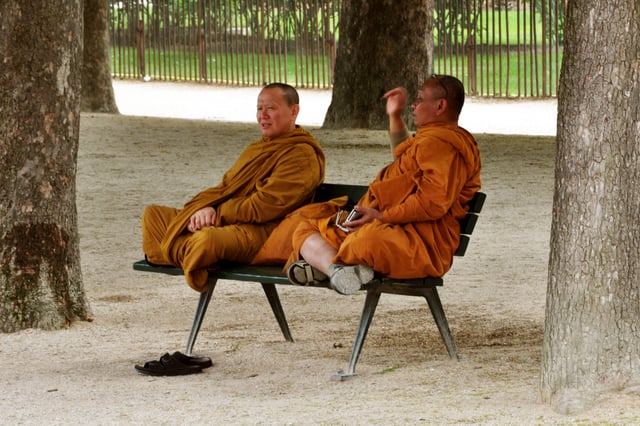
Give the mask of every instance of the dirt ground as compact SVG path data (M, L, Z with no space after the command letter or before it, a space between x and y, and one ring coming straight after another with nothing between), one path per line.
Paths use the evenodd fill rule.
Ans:
M139 219L145 206L152 203L180 206L199 190L217 183L248 141L258 138L256 125L175 119L87 114L82 117L78 175L78 208L84 283L95 318L60 331L29 330L0 336L0 358L2 362L0 410L4 424L295 424L501 424L524 425L555 424L639 424L640 394L612 393L577 416L560 415L538 400L538 390L544 313L553 176L554 138L477 135L483 159L483 190L489 195L466 257L457 259L440 293L461 358L459 362L449 359L424 300L383 294L358 364L358 378L344 382L329 381L330 375L347 364L365 294L343 296L327 290L283 286L279 291L296 343L285 342L259 285L227 281L218 284L195 349L197 353L213 357L214 366L197 375L157 378L139 375L133 365L184 348L198 297L180 278L132 271L132 263L141 257ZM390 158L385 131L332 131L310 128L323 145L328 159L326 181L367 184Z

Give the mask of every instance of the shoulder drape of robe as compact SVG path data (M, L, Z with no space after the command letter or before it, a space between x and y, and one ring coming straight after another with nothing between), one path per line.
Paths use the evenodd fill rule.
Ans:
M383 214L383 222L395 224L410 223L438 220L452 210L453 216L460 220L464 216L466 205L480 187L480 156L476 141L466 130L457 126L438 123L434 123L418 129L415 135L398 145L394 151L395 161L382 169L360 202L364 205L378 208Z
M215 206L217 214L215 226L237 223L264 223L282 218L288 213L309 200L317 186L324 180L325 158L322 149L314 137L300 126L293 131L273 139L264 138L247 146L236 162L224 175L221 183L217 186L203 191L186 203L169 225L161 244L161 249L165 254L172 253L171 247L180 234L184 232L192 215L199 210L208 206ZM175 262L170 256L168 260Z

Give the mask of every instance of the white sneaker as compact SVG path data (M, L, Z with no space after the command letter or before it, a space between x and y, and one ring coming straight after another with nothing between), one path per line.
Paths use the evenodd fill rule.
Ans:
M374 271L369 265L360 265L346 266L338 265L330 278L331 287L336 291L344 295L350 295L359 291L362 286L374 279Z

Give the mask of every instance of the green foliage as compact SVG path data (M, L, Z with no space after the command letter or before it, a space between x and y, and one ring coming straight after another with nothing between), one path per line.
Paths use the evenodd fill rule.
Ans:
M289 40L294 40L302 34L313 34L318 37L325 37L329 34L336 35L338 31L339 13L341 0L320 1L316 0L284 0L280 2L281 8L275 7L262 1L254 0L229 0L216 2L197 0L172 0L161 2L152 2L144 0L110 0L110 27L123 30L135 31L140 21L145 29L152 28L161 31L177 32L190 27L209 27L209 32L227 32L246 35L257 34L264 34L268 37Z
M539 22L540 21L545 20L544 33L548 40L557 42L562 44L564 40L564 26L566 6L566 0L547 0L545 1L535 1L535 5Z

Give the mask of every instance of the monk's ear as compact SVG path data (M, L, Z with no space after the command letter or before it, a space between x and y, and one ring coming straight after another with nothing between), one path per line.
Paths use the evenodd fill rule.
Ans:
M299 104L294 104L296 105L293 105L291 110L292 116L294 119L294 120L296 119L298 114L300 110L300 108Z

